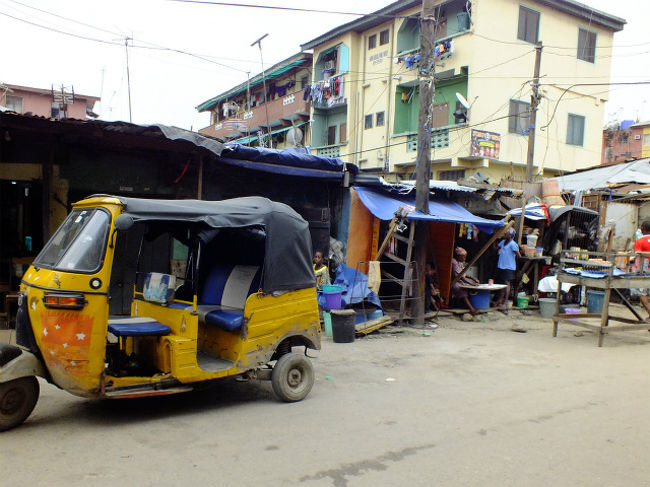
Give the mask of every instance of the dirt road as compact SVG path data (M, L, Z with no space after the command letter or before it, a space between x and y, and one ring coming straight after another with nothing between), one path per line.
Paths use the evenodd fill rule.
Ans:
M441 319L439 329L390 328L351 344L334 344L328 337L314 362L318 379L310 396L302 403L286 404L275 401L268 383L225 382L207 391L151 400L117 401L91 401L74 397L45 383L36 410L23 426L0 435L0 483L5 487L24 485L41 486L132 486L256 486L263 485L348 486L429 486L434 485L527 486L650 486L650 337L640 332L607 337L604 348L597 348L594 334L568 326L561 327L558 338L551 338L550 321L514 313L509 318L495 312L483 321L466 323L453 319ZM511 332L513 322L528 332Z

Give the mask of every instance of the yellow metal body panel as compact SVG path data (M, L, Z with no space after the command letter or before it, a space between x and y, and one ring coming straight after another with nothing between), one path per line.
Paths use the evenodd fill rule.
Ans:
M27 303L29 316L36 341L41 351L46 366L55 384L72 393L83 396L92 397L99 394L101 379L104 369L108 314L108 290L114 250L107 245L103 265L96 273L76 273L30 267L22 278L21 291L27 293ZM49 292L82 292L87 303L82 310L67 310L46 308L43 303L43 296ZM113 219L121 210L120 204L107 204L104 200L103 208L111 212ZM90 281L98 278L102 282L98 289L91 288ZM99 206L90 202L100 199L96 198L74 207L88 207ZM117 203L116 199L102 198L113 203ZM113 229L109 233L109 240Z

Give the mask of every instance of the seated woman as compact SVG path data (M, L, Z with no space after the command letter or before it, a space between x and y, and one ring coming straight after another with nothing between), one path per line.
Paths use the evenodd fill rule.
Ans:
M478 312L469 299L469 295L467 290L461 286L466 285L479 285L479 280L471 276L464 274L451 288L453 299L462 300L467 307L472 315L478 314ZM466 250L461 247L456 247L454 251L454 257L452 260L452 280L456 278L463 270L467 255Z

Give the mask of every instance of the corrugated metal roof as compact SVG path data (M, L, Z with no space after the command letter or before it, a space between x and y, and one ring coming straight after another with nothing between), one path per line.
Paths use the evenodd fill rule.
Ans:
M219 102L235 94L245 91L248 87L252 87L262 83L263 79L260 73L250 80L242 83L231 89L208 100L195 107L199 112L211 109L215 105ZM288 71L293 68L310 60L306 58L302 58L291 62L282 66L274 65L269 71L265 73L264 77L267 81Z
M585 191L595 189L608 189L610 186L625 183L629 183L650 184L650 158L591 169L564 176L552 178L558 181L558 186L561 191Z
M429 180L429 190L452 191L468 193L473 193L478 190L475 188L460 185L454 181L440 180ZM415 181L409 180L401 180L400 184L407 187L412 188L415 186Z

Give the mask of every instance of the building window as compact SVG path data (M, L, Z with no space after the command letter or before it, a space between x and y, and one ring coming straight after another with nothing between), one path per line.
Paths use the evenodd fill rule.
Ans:
M380 45L384 45L389 43L389 30L387 29L382 31L381 31L379 35L379 43Z
M648 134L643 134L643 138L642 143L643 146L650 146L650 133Z
M327 138L327 146L336 144L336 126L330 126L328 127Z
M60 102L52 102L51 109L51 117L55 119L61 119L65 118L65 112L61 107L59 103Z
M309 83L309 77L307 76L303 76L300 81L301 85L301 89L304 89Z
M459 180L464 179L465 175L465 170L447 170L443 171L438 171L438 180L444 180L455 181Z
M578 46L577 58L588 62L595 63L595 57L596 33L588 31L583 29L579 29Z
M529 124L530 104L519 100L510 100L509 117L509 133L528 134L529 128Z
M376 113L376 125L377 127L386 125L385 124L385 112L383 111Z
M5 104L6 108L17 113L23 113L23 98L17 96L7 95Z
M582 146L584 141L584 133L585 117L577 115L569 114L568 119L567 144Z
M377 43L377 38L376 34L374 34L368 37L368 50L373 49L376 47Z
M364 127L365 129L369 129L373 128L373 115L371 114L367 115L365 115L365 123Z
M345 122L340 124L339 129L339 143L344 143L342 142L347 141L347 122L346 124Z
M540 13L523 6L520 6L519 10L518 31L517 38L524 41L535 44L538 42L538 36Z

